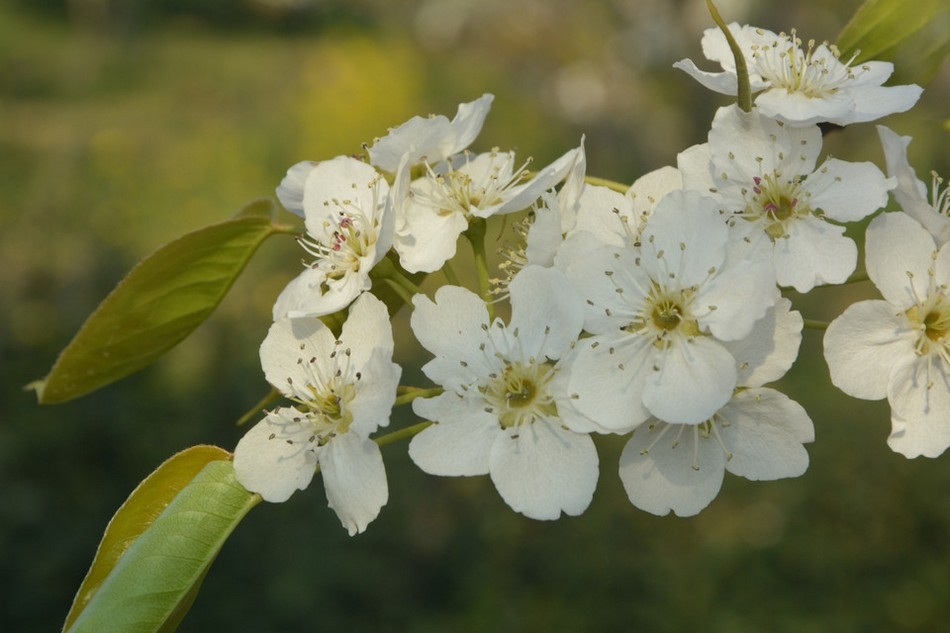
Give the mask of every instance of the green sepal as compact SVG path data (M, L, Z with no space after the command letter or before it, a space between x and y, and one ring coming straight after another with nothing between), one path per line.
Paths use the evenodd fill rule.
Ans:
M194 601L206 573L228 537L249 510L261 501L260 496L249 492L235 480L233 466L225 451L211 447L196 447L183 452L167 461L136 489L110 523L89 574L81 587L64 626L66 633L145 633L174 631ZM165 504L164 509L151 521L152 513Z
M235 218L191 232L163 246L136 265L89 317L73 339L61 353L48 376L27 386L36 390L40 404L60 403L82 396L138 371L153 362L185 338L213 312L263 241L275 233L289 233L289 227L273 224L270 215L274 204L258 201L241 210Z

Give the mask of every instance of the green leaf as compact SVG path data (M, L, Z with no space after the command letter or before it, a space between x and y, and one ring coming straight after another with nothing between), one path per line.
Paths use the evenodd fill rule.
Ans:
M212 313L262 242L271 234L289 232L287 227L272 224L269 215L260 215L261 203L253 203L235 218L191 232L163 246L136 265L98 307L63 351L46 378L28 386L36 390L40 404L65 402L93 391L144 368L181 341Z
M845 60L856 54L855 63L871 60L891 61L895 63L895 74L890 83L902 83L913 82L924 85L931 79L950 50L950 0L867 0L858 10L839 35L837 44Z
M155 520L166 508L175 496L190 483L197 473L211 461L229 460L230 454L222 448L202 445L189 448L168 459L145 479L139 485L117 511L108 524L93 561L77 593L64 625L64 630L69 628L88 603L128 548Z
M165 509L130 545L77 613L71 612L65 630L69 633L143 633L175 630L196 596L202 580L227 538L251 508L261 501L260 497L247 491L235 480L232 462L212 459L174 497ZM160 487L165 474L159 474L159 480L149 487ZM189 471L193 463L181 468ZM157 473L166 469L164 464Z

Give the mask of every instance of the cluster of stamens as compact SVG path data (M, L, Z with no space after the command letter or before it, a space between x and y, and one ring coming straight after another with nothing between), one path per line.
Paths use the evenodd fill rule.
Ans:
M759 45L753 46L752 61L758 74L776 88L782 88L814 98L826 97L835 93L845 84L855 79L855 69L850 66L855 57L845 62L840 61L840 52L836 46L825 43L816 49L814 40L808 40L806 51L802 49L802 40L796 36L796 31L792 30L790 34L781 33L778 40L770 45L763 46ZM866 73L866 66L856 69Z

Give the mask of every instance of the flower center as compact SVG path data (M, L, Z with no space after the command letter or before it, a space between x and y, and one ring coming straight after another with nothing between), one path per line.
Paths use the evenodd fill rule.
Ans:
M814 39L807 42L807 50L802 50L802 40L796 36L796 31L792 30L790 34L780 34L779 39L770 45L753 47L752 60L756 71L776 88L783 88L790 92L801 93L811 98L822 98L834 94L845 84L855 78L855 69L850 67L850 61L843 63L839 60L840 53L836 46L823 44L816 48Z
M309 358L298 358L297 362L307 376L305 384L299 385L288 378L288 386L292 393L288 396L296 403L313 426L314 439L319 446L326 444L330 439L349 430L354 417L350 406L357 394L357 386L362 374L354 370L350 364L350 349L337 348L330 354L328 359Z
M362 260L368 256L374 256L379 230L379 222L369 218L358 209L347 212L342 211L330 219L324 220L323 227L325 237L321 240L309 235L297 239L302 247L317 259L309 267L323 270L328 280L340 279L348 274L359 272Z
M645 299L642 310L636 318L621 329L628 332L643 332L656 337L655 346L662 348L668 343L667 338L676 333L690 338L702 334L697 319L692 316L691 307L691 300L695 292L694 288L675 289L663 287L654 281Z
M527 167L530 160L519 168L513 168L514 154L510 152L502 153L495 149L488 156L482 155L473 159L465 152L465 161L457 168L451 168L443 173L437 173L429 166L422 185L414 184L412 190L412 196L418 202L435 209L440 216L448 216L458 212L469 218L474 210L501 204L509 197L509 191L528 177ZM479 161L489 160L490 164L485 170Z
M919 334L915 347L916 353L920 355L938 354L946 360L950 361L950 319L950 297L946 296L944 288L938 287L933 290L928 297L906 311L907 317Z
M812 212L807 203L808 194L801 189L801 179L789 181L783 179L776 173L753 177L754 187L746 192L747 206L742 216L747 220L760 222L773 242L788 235L788 225L800 217L806 216Z
M554 367L546 363L524 363L516 361L507 363L501 374L494 374L490 382L486 385L480 388L489 404L491 411L498 414L501 427L507 429L529 424L539 419L557 417L556 403L549 389L549 384L555 373Z

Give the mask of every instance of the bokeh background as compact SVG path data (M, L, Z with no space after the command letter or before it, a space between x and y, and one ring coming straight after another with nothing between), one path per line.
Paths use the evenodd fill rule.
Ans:
M0 515L0 630L57 631L111 515L140 480L168 456L198 442L232 448L242 433L233 423L267 391L256 357L275 296L298 269L301 253L291 238L271 237L213 317L163 360L137 375L72 403L41 408L22 386L43 376L87 315L136 261L180 233L224 219L252 199L268 196L294 162L350 153L416 113L454 113L458 103L492 91L497 98L475 149L514 148L544 164L586 137L589 173L624 182L675 160L676 152L704 140L713 111L724 102L670 67L681 57L700 58L700 32L711 25L701 0L87 0L0 0ZM652 517L629 505L615 472L622 441L598 437L603 473L592 505L583 517L536 523L509 511L486 478L438 480L415 470L401 444L385 448L391 501L365 535L349 539L326 503L320 480L284 504L256 507L228 541L180 630L187 631L814 631L939 631L950 621L950 458L908 460L889 452L887 406L848 399L830 388L817 332L806 332L801 359L782 386L811 412L818 433L808 474L795 480L755 484L728 475L718 499L696 518ZM858 0L719 1L724 17L821 39L833 39L859 4ZM950 71L945 63L912 113L887 118L888 126L915 137L909 154L920 175L934 169L949 176ZM827 151L841 158L884 162L872 125L858 125L827 137ZM819 289L795 301L809 318L828 319L871 290ZM412 363L415 351L406 333L396 337L399 360Z

